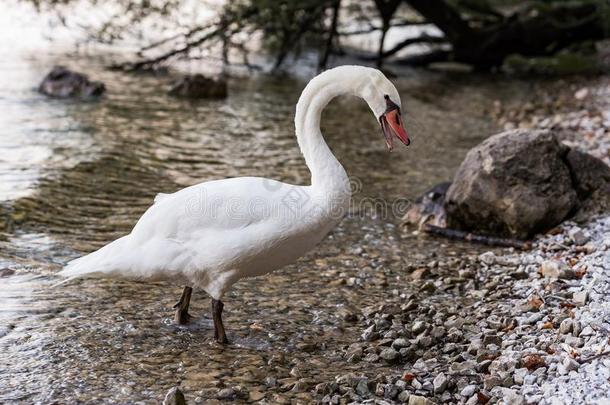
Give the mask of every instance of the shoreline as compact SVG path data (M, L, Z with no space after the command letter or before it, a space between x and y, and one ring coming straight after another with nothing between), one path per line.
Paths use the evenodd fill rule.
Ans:
M381 396L386 403L500 403L512 404L609 403L610 384L610 213L604 213L579 224L569 219L545 235L538 235L531 250L519 253L511 249L489 251L457 262L456 278L469 279L465 300L452 309L438 292L452 284L432 278L438 263L415 269L410 275L413 280L429 278L419 289L425 293L402 297L406 303L393 308L393 301L376 308L363 308L362 342L355 343L345 350L344 357L348 362L402 363L406 366L401 374L379 375L372 380L357 374L339 375L334 382L318 385L315 390L323 393L322 403L341 403L345 397L354 402L371 403ZM575 91L550 94L541 106L526 105L521 111L494 104L496 118L504 128L554 129L559 131L565 144L592 154L610 165L610 104L606 100L610 90L610 82L603 77ZM560 112L550 115L546 109L560 103L564 103ZM476 315L462 317L465 312Z

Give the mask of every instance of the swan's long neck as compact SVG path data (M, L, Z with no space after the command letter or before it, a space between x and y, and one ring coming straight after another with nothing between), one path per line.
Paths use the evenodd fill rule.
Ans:
M295 124L298 143L307 165L311 173L311 182L314 189L337 196L350 198L349 179L344 169L328 147L322 135L320 128L321 115L324 108L334 97L344 94L354 94L354 89L349 88L349 80L343 79L330 70L312 79L303 91L296 106Z

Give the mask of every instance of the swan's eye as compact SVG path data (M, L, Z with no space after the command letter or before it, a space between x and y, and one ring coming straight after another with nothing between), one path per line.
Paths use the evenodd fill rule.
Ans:
M386 107L385 114L386 114L392 111L396 110L400 111L400 107L390 99L389 95L385 94L387 95L384 95L384 98L386 102Z

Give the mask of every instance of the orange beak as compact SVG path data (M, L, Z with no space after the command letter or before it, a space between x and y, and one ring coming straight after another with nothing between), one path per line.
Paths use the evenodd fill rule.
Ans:
M393 150L393 136L395 136L403 143L408 146L410 144L410 140L404 127L401 115L399 109L394 109L383 114L379 119L389 152Z

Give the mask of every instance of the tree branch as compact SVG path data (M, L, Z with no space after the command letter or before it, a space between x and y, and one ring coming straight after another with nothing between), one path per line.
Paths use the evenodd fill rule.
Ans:
M332 49L333 41L337 33L337 28L341 3L341 0L335 0L332 9L332 17L331 24L329 29L324 52L321 57L319 61L318 68L318 72L326 68L328 61L328 59Z
M441 44L448 43L448 40L444 37L440 37L423 35L423 36L412 38L408 38L399 43L389 50L384 52L382 55L385 58L389 57L395 54L406 47L411 45L420 43L437 44Z

